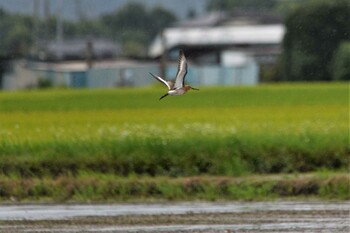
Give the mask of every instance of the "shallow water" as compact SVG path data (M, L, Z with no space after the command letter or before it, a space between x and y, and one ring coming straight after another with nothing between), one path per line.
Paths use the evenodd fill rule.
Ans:
M311 210L315 211L340 210L350 210L350 202L226 202L218 203L214 202L210 203L198 202L187 202L185 203L155 204L97 204L89 205L83 204L61 205L0 205L0 220L37 220L60 219L65 219L75 217L98 216L142 215L180 214L192 213L235 213L244 212L267 211L302 211Z
M87 205L83 204L65 205L0 205L0 219L4 221L0 226L0 232L77 232L231 232L350 232L350 202L293 202L278 201L276 202L209 202L164 203L158 204L111 204ZM89 219L93 219L95 223L90 223ZM124 218L120 222L118 218ZM109 221L103 220L113 218Z

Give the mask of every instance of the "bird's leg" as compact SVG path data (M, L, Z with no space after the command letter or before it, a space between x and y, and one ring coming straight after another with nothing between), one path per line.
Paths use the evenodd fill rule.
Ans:
M159 100L160 100L165 97L169 95L167 92L166 94L162 95L164 96L161 96Z

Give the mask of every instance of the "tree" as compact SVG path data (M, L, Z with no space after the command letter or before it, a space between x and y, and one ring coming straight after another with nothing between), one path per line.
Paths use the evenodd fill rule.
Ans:
M342 42L336 52L332 62L332 78L335 80L350 80L350 42Z
M174 14L167 10L159 6L154 8L149 12L150 22L151 20L149 27L150 25L150 40L154 39L155 36L163 29L170 25L177 20L176 16Z
M152 39L164 28L173 23L176 19L174 14L161 7L156 7L152 9L146 9L141 3L131 2L119 10L113 13L104 15L101 19L93 20L83 20L76 22L64 21L64 38L70 38L87 36L108 37L112 37L121 43L124 54L132 56L139 57L146 54L147 48ZM56 31L56 18L52 16L44 20L37 18L9 13L0 8L0 57L22 57L27 55L36 40L42 41L55 39Z
M340 43L345 40L350 40L350 4L345 0L337 0L335 1L310 1L298 7L288 15L285 22L286 32L283 42L283 52L281 58L280 68L281 72L281 80L331 80L332 66L331 62L334 54Z
M4 43L8 45L6 54L7 53L11 54L11 56L16 56L16 57L25 55L29 50L31 46L32 42L31 32L29 28L26 27L22 24L15 24L11 30L9 31Z
M187 15L187 19L194 19L196 16L197 15L195 9L192 8L188 10Z
M120 42L122 46L122 49L125 55L134 56L141 56L146 54L147 48L148 45L151 41L161 30L169 25L177 19L174 14L160 7L156 7L148 11L141 3L131 2L116 12L102 16L102 22L110 31L112 36Z
M1 40L0 47L0 57L16 57L25 55L28 52L32 42L32 37L31 33L32 25L32 21L30 17L17 15L13 15L9 14L0 8L0 36Z
M278 2L277 0L263 0L265 1L259 0L210 0L207 5L207 10L231 10L235 8L256 9L271 9L275 7Z

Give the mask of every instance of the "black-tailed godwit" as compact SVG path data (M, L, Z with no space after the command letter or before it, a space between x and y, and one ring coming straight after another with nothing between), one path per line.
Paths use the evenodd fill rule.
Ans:
M194 90L199 90L199 89L191 87L190 85L185 85L184 83L185 77L187 73L187 61L183 51L181 49L179 53L178 68L175 80L175 82L171 81L164 80L164 79L158 76L151 73L150 74L156 79L162 83L168 88L168 92L162 96L161 96L159 100L169 95L171 96L182 95L184 94L191 89Z

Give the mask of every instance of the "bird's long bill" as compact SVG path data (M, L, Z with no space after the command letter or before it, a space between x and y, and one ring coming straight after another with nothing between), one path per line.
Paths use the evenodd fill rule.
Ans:
M199 90L200 89L196 88L191 87L191 89L199 91Z
M165 97L169 95L167 92L166 94L162 95L164 96L161 96L159 100L160 100Z

